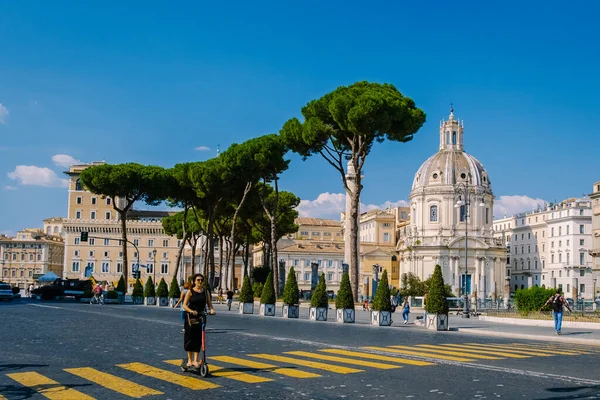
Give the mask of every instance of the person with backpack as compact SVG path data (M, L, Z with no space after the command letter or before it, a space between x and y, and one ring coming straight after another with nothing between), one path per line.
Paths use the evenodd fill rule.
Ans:
M560 289L557 289L555 294L549 298L547 302L544 305L544 307L549 304L550 304L553 311L555 325L556 335L562 335L561 330L563 310L563 306L566 306L570 313L571 309L565 299L561 294Z

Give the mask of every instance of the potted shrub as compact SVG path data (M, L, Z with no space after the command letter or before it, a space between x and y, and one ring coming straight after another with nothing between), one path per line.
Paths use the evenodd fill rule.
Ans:
M243 282L242 288L238 297L239 301L239 314L253 314L254 298L252 291L251 285L248 276L245 276Z
M80 298L80 302L83 303L88 303L91 301L92 295L92 291L90 290L85 290L83 293L82 297Z
M136 279L132 292L132 296L133 304L143 304L144 300L143 295L144 290L140 279Z
M149 276L145 285L144 290L144 299L145 305L155 305L156 303L156 295L155 286L151 276Z
M264 284L259 282L254 282L253 286L252 284L252 289L253 297L256 298L260 298L263 290Z
M425 325L427 329L436 330L449 330L448 317L449 308L446 297L446 292L442 273L440 265L436 265L433 276L432 276L427 297L427 302L425 307L427 311Z
M157 306L161 307L165 307L168 306L169 302L168 293L168 288L164 278L161 278L161 280L156 290Z
M295 273L293 266L291 266L289 271L287 279L285 285L283 295L283 307L282 314L284 318L299 318L299 291Z
M169 288L169 293L168 293L170 301L170 306L173 307L178 301L180 297L181 293L181 291L177 282L176 275L175 277L174 275Z
M311 302L311 306L309 310L309 319L317 321L326 321L328 312L328 299L327 295L325 279L325 275L322 273L320 276L319 281L312 295Z
M379 282L376 293L373 300L371 316L371 324L379 326L390 326L392 323L392 306L390 297L391 297L387 275L387 271L385 269Z
M104 299L104 303L107 304L118 304L119 302L119 294L114 290L109 290L111 291L107 291L107 292Z
M264 285L262 293L260 300L260 308L259 315L264 316L275 316L275 307L276 299L274 289L273 280L273 276L272 272L270 272Z
M336 312L336 321L343 323L355 323L355 306L348 272L344 272L342 278L341 284L335 300Z
M120 304L124 303L125 292L126 293L127 292L126 287L125 281L123 276L122 274L118 282L116 290L118 297L118 301Z

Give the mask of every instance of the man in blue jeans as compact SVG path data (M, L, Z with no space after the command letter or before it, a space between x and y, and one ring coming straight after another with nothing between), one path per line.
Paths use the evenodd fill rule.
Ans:
M566 306L570 313L571 311L565 299L561 294L560 289L557 289L555 294L548 299L544 306L550 304L553 311L555 325L556 335L562 335L561 330L563 311L563 306Z

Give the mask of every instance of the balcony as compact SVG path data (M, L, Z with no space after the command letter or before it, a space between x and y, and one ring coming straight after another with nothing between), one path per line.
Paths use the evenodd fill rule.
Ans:
M593 257L600 257L600 248L596 248L588 251L589 255Z

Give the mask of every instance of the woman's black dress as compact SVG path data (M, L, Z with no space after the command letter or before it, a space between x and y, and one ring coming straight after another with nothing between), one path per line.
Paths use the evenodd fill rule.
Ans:
M184 326L185 331L184 336L184 350L190 352L201 352L202 336L202 322L191 326L189 324L188 316L186 315ZM206 303L206 296L205 291L199 293L192 289L191 290L191 296L189 301L188 308L197 311L199 315L205 311ZM205 320L205 316L201 317Z

